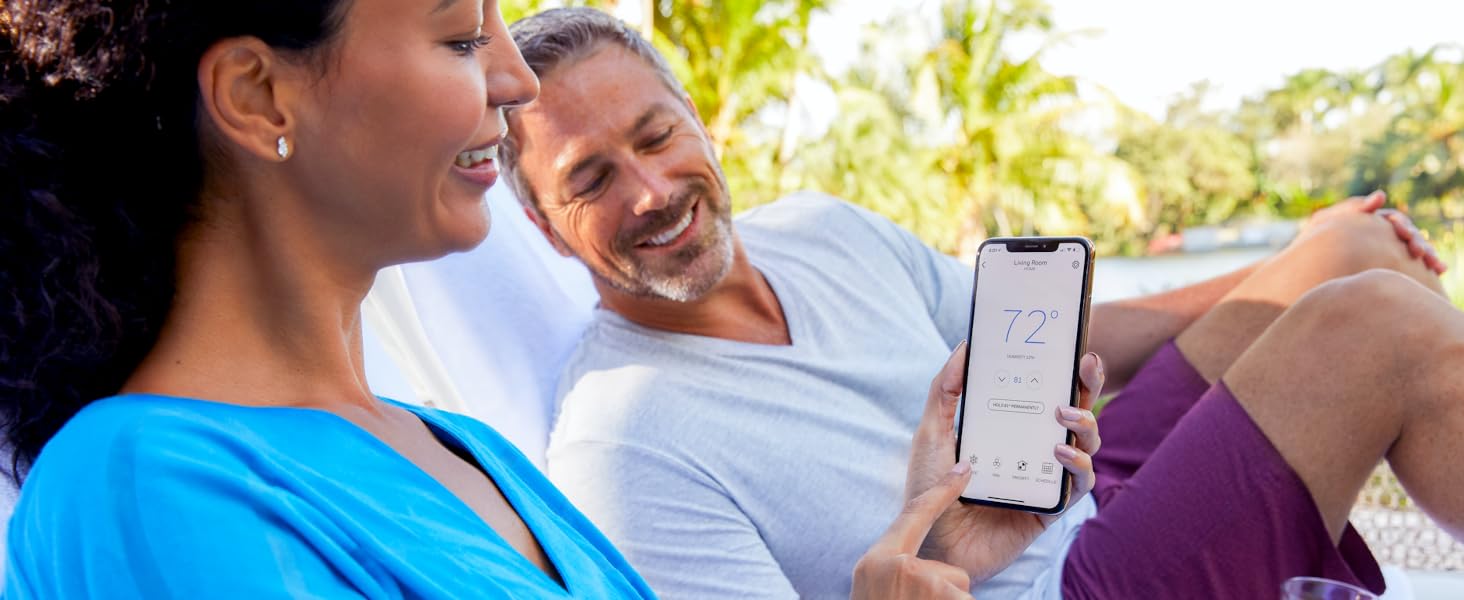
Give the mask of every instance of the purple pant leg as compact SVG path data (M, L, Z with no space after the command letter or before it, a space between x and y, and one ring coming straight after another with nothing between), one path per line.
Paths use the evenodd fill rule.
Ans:
M1155 356L1123 394L1104 409L1099 421L1105 444L1097 457L1099 514L1084 525L1068 554L1062 588L1066 598L1266 598L1278 596L1280 583L1291 576L1310 575L1345 581L1381 592L1384 584L1378 565L1363 540L1349 524L1339 544L1333 544L1304 484L1222 383L1191 397L1202 379L1170 343Z

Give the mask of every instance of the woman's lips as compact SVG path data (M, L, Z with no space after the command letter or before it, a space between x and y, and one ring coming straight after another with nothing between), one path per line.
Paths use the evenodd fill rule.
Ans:
M460 176L477 185L487 188L492 186L497 180L499 173L496 159L490 159L474 164L468 168L455 164L452 169Z

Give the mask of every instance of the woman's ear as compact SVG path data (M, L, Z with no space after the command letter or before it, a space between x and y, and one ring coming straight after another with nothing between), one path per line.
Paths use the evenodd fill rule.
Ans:
M293 137L295 121L292 106L298 99L295 91L303 88L295 84L302 75L302 67L290 63L256 37L237 37L220 40L205 53L199 63L198 76L203 111L208 117L213 127L222 137L252 155L264 160L279 161L286 159L295 141Z

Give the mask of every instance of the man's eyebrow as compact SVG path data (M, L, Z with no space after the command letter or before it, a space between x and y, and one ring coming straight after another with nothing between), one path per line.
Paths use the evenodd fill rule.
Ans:
M627 133L631 135L640 130L652 121L663 114L674 111L674 107L662 102L658 102L650 107L638 117ZM579 174L593 167L602 160L601 154L596 153L581 159L564 171L563 179L567 181L575 179Z
M429 14L436 14L445 11L455 4L456 4L458 0L441 0L437 5Z
M645 111L634 123L628 133L633 134L644 127L657 117L664 113L673 111L672 107L662 102L657 102Z

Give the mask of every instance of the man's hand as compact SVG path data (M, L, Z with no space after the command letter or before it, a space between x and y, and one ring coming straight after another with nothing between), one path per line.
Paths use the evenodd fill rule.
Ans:
M984 581L1002 570L1020 555L1059 515L1040 515L1014 510L948 502L945 511L934 521L921 547L919 557L945 562L961 568L976 581ZM906 499L919 498L929 490L942 488L947 484L942 479L956 460L954 423L968 348L963 343L953 354L932 385L924 415L915 435L906 486ZM1090 352L1080 363L1080 393L1079 408L1059 407L1054 414L1059 423L1076 434L1076 447L1061 443L1054 448L1054 457L1071 473L1068 506L1076 503L1092 490L1095 480L1091 456L1098 451L1101 441L1091 406L1101 392L1104 376L1100 359Z
M1353 197L1317 211L1303 225L1302 237L1315 226L1324 224L1328 221L1347 215L1359 213L1377 214L1392 226L1399 241L1406 245L1412 258L1420 260L1435 274L1441 275L1449 268L1438 256L1434 248L1406 215L1394 209L1382 208L1387 200L1385 192L1376 191L1365 197Z

